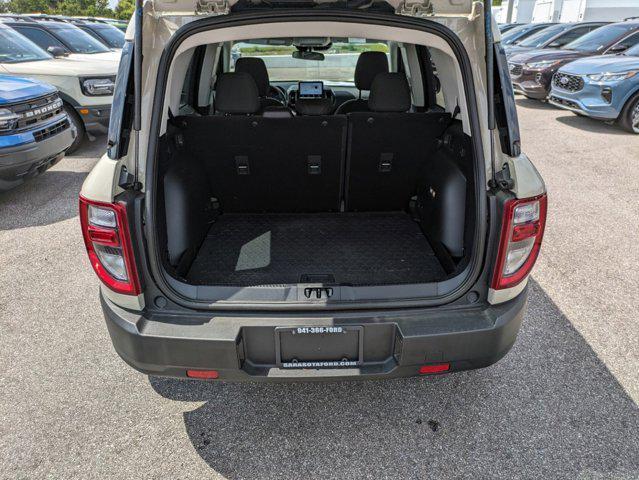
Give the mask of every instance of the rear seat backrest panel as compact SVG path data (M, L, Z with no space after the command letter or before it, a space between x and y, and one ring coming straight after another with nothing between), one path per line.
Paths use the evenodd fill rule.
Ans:
M410 198L416 194L426 166L426 162L431 161L438 141L451 119L448 113L431 112L427 113L348 113L349 129L346 192L346 209L350 211L398 211L407 209Z
M303 212L338 211L340 207L343 165L346 140L346 116L327 116L284 118L265 118L257 116L213 116L209 117L181 117L176 124L183 123L182 132L188 154L193 156L202 163L208 177L212 194L220 201L222 212Z

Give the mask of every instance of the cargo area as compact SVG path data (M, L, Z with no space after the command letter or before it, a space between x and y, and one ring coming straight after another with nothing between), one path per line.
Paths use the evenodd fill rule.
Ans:
M295 284L361 285L420 284L446 280L462 271L470 252L474 218L472 164L463 154L469 151L467 138L456 124L449 127L450 118L441 114L411 114L402 130L389 127L402 118L386 118L388 123L366 143L360 157L357 147L340 145L341 139L358 140L356 130L347 135L347 118L294 118L287 120L218 117L177 119L182 128L172 130L163 164L162 202L158 205L162 230L160 237L165 247L165 268L171 275L191 285L260 286ZM291 130L303 134L303 126L324 123L326 130L286 151L265 147L266 137L260 138L260 148L251 149L247 139L261 128L271 129L269 137L273 143ZM418 136L407 128L412 123L415 128L443 125L434 133L447 138L445 145L434 136ZM213 152L202 139L224 136L226 140ZM375 143L385 142L383 130L398 140L393 149ZM332 123L340 122L332 139L325 138ZM233 130L245 143L234 142ZM413 142L403 141L405 136L413 136ZM175 149L176 136L182 146ZM364 117L362 123L370 128Z
M327 37L277 40L285 46L261 39L215 47L229 53L229 64L220 61L211 96L201 95L211 45L198 47L176 62L173 78L184 78L180 100L174 90L167 127L159 139L155 222L163 269L185 295L209 299L237 299L250 292L265 301L297 301L315 285L328 286L337 299L428 296L441 291L438 282L447 282L446 289L454 288L453 277L462 278L473 254L476 219L475 163L473 145L458 109L439 106L444 99L439 77L451 79L445 88L454 93L458 87L453 66L441 52L421 46L374 40L365 42ZM294 49L292 57L265 53L276 48ZM416 62L409 76L402 58L413 58ZM405 290L388 290L392 285ZM348 53L357 47L362 53Z
M221 215L209 230L186 276L188 282L196 284L224 284L247 285L313 283L360 285L377 284L420 283L435 281L445 277L445 272L417 223L405 212L383 212L379 213L275 214L235 214Z

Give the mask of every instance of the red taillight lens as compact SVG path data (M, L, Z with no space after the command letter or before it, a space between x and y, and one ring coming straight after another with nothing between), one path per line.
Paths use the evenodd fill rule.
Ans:
M502 228L499 247L491 287L496 290L514 287L523 281L531 271L537 259L542 243L545 225L547 208L547 195L542 195L534 198L507 201L504 207Z
M141 291L129 232L125 206L120 203L106 203L92 201L80 196L80 219L83 236L92 267L102 282L113 291L124 294L133 295L138 295Z

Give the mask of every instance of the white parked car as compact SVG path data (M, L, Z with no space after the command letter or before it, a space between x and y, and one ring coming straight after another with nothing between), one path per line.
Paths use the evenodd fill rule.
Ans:
M268 380L382 378L443 373L488 366L503 357L513 345L523 317L529 275L540 251L546 215L546 189L532 162L521 152L517 116L505 54L499 43L499 33L483 3L470 0L379 1L351 4L321 0L294 2L178 1L146 0L142 30L130 24L117 78L109 135L109 150L87 177L80 194L80 218L90 262L101 282L101 305L116 352L129 364L147 374L214 380Z
M78 133L68 153L76 149L84 137L86 133L105 133L108 127L118 62L114 60L99 60L93 61L67 57L54 57L8 26L0 22L0 72L9 75L32 78L56 86L70 119Z

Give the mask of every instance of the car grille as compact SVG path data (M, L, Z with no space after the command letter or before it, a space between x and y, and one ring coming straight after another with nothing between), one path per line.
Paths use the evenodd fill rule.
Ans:
M69 120L65 118L64 120L55 123L33 133L35 141L39 142L51 137L67 129L70 125Z
M42 123L59 114L63 111L63 104L57 93L35 99L22 103L3 107L11 110L18 117L13 131L21 131L31 129L35 126Z
M511 76L515 77L521 75L523 71L523 65L521 64L511 64L513 63L509 64L509 69Z
M552 102L557 104L562 105L571 109L577 110L581 110L581 109L578 104L572 101L554 96L550 96L549 99Z
M553 78L553 83L555 87L572 92L576 92L582 90L584 87L584 80L579 76L567 74L559 72Z

